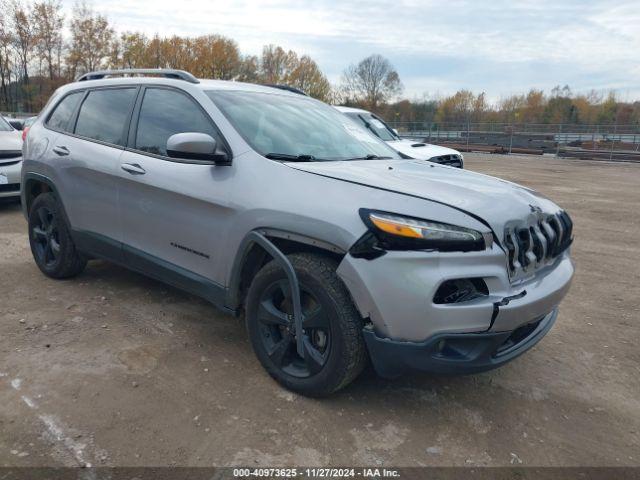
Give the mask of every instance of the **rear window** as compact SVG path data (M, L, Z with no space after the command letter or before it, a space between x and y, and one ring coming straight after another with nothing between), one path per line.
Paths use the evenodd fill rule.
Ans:
M56 106L47 123L47 126L56 129L70 132L69 125L70 120L76 108L84 93L83 91L69 94Z
M125 142L125 126L128 120L131 108L135 99L136 88L121 88L119 89L108 89L91 91L83 103L79 112L75 130L76 134L106 143L124 146Z

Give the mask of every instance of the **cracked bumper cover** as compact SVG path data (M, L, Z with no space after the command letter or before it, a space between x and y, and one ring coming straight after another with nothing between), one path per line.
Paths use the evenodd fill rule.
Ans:
M549 330L555 321L559 304L569 290L574 271L569 251L564 252L552 265L539 271L528 280L511 284L508 278L504 253L495 246L491 250L463 253L393 252L371 261L345 257L338 270L363 317L372 322L363 332L374 367L383 376L392 377L411 369L450 374L478 372L495 368L522 354L538 342ZM488 287L489 295L465 302L443 305L434 303L433 298L439 286L449 278L483 278Z
M513 331L468 333L444 333L435 335L424 342L404 342L378 337L372 329L365 328L363 333L374 368L381 377L394 378L409 370L416 370L439 374L468 374L481 372L497 368L521 355L538 343L552 327L555 322L558 312L557 308L532 324L526 324Z

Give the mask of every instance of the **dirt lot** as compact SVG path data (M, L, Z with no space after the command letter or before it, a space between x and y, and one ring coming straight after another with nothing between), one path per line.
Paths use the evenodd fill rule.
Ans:
M16 204L0 204L0 465L186 465L366 465L381 466L454 465L640 465L640 209L640 165L602 163L548 158L469 155L467 167L534 187L566 207L574 217L576 241L572 250L578 271L555 328L534 350L500 370L475 376L446 378L415 374L390 383L368 372L349 388L326 400L306 399L283 390L265 374L253 355L240 323L201 300L108 263L94 262L78 279L57 282L43 277L31 259L23 218Z

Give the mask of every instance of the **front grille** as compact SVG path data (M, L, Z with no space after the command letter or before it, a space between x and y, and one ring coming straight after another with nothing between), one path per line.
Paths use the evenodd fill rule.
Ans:
M0 150L0 160L17 158L21 157L22 153L20 150Z
M461 168L462 166L462 161L460 155L454 154L448 155L443 155L430 158L430 161L437 163L446 165L454 167Z
M4 184L0 185L0 193L16 192L20 191L20 185L19 183L16 183L12 184Z
M553 215L544 215L538 212L527 222L510 226L505 229L504 242L508 252L508 262L510 275L514 277L521 273L526 273L546 265L568 248L572 241L572 234L573 224L567 212L562 211Z
M12 159L9 160L5 159L0 159L0 167L7 167L15 165L20 163L21 159L14 160Z

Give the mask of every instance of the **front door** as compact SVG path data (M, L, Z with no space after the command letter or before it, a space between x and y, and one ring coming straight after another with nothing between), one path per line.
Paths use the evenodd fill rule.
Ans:
M140 102L137 125L132 131L128 149L120 159L119 206L122 221L124 250L127 261L136 268L163 280L207 297L216 302L222 298L211 298L222 293L224 278L221 269L223 252L219 250L233 213L231 198L233 175L233 167L188 163L168 157L166 147L168 138L177 133L196 132L209 134L220 143L221 138L210 117L191 97L179 90L160 87L147 87Z

